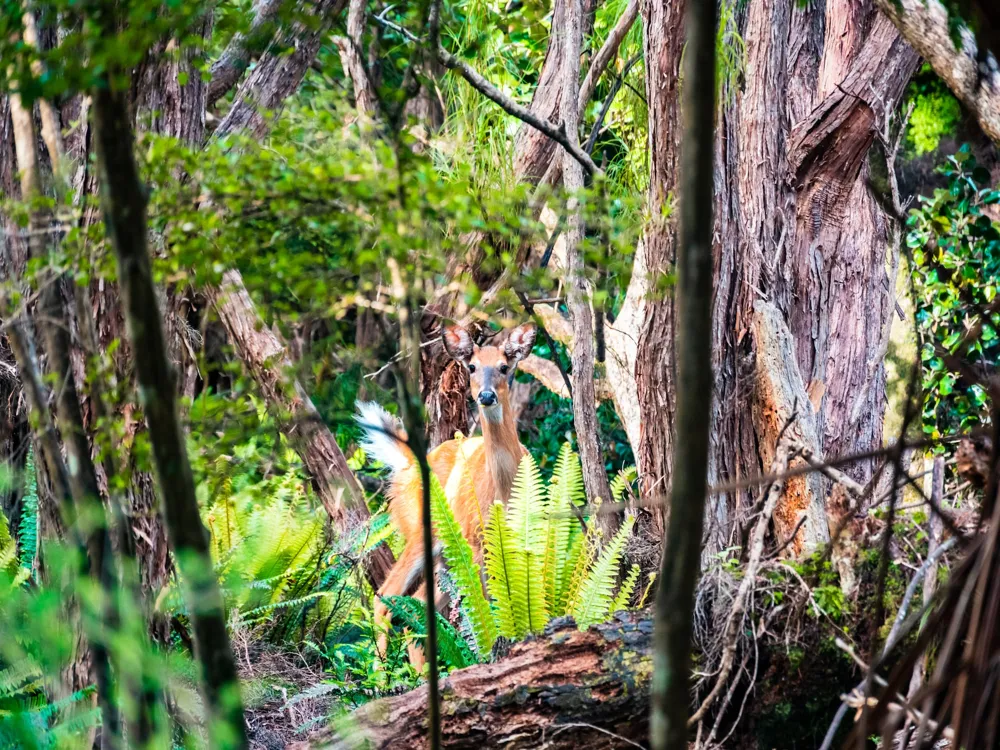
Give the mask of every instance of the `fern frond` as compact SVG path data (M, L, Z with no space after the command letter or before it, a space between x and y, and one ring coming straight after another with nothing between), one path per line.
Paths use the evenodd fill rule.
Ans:
M573 612L578 626L582 629L606 619L608 610L612 603L612 592L618 576L618 569L625 546L634 524L634 517L629 514L615 535L602 551L600 556L589 572L579 594L579 600Z
M546 555L547 529L548 522L544 488L535 460L529 454L523 457L513 483L507 510L507 520L512 533L514 554L518 561L515 568L508 564L508 573L513 575L509 585L514 596L514 608L519 627L531 632L540 632L548 622L548 608L546 604L544 564Z
M517 554L513 544L511 532L507 524L502 503L497 502L491 506L484 538L485 563L488 579L488 588L493 602L499 634L506 638L521 638L527 630L516 615L512 582L526 572L517 568L523 564L523 558Z
M581 590L591 566L597 554L598 544L594 525L591 525L586 534L577 537L570 551L571 570L566 582L566 587L559 600L561 609L565 612L573 612L577 604Z
M467 608L461 605L461 596L447 569L443 568L438 571L437 579L438 585L442 592L447 595L456 608L458 619L457 630L472 653L481 661L485 655L479 654L473 626L468 614Z
M479 566L475 562L474 554L451 510L443 489L437 477L432 472L430 490L432 523L442 546L442 554L455 585L468 612L473 627L479 654L489 654L497 637L496 626L491 609L483 592Z
M17 534L19 550L18 556L21 567L30 571L34 570L38 544L38 506L37 477L35 469L33 448L29 447L24 469L25 487L22 502L22 512Z
M629 609L629 604L633 595L641 572L638 565L633 564L630 569L626 577L623 581L611 605L607 614L610 616L619 611Z
M637 467L631 466L622 469L611 482L610 486L612 502L621 502L628 490L638 477Z
M644 607L657 576L657 572L653 572L649 575L647 584L643 592L637 605L637 609L640 609Z
M570 552L577 537L582 535L578 519L573 516L574 509L582 504L585 498L582 471L578 458L567 442L562 445L548 488L547 546L544 568L545 573L546 599L550 616L559 616L565 613L565 595L573 568Z
M476 659L451 624L446 621L440 613L436 613L438 657L442 667L450 668L463 668L476 663ZM410 630L417 638L426 638L427 632L425 625L426 619L425 604L408 596L389 596L382 599L391 613L393 622Z

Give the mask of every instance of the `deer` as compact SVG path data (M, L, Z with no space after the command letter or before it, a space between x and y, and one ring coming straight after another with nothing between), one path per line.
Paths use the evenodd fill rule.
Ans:
M427 453L429 468L439 480L454 515L480 566L483 562L482 535L491 505L498 500L506 505L521 459L527 453L518 436L515 415L510 405L510 390L518 363L530 354L537 333L534 323L526 323L513 328L501 345L476 345L470 332L458 325L446 326L441 335L446 352L468 371L471 397L477 403L482 431L481 437L460 437L442 443ZM390 517L406 542L403 550L379 590L374 608L379 653L385 653L389 613L381 598L409 594L422 601L426 593L423 559L422 486L419 465L406 443L407 435L400 421L375 402L359 403L357 420L365 433L361 445L367 455L390 468L388 495ZM411 663L419 669L424 663L423 651L412 643L408 650ZM447 602L447 597L435 588L435 600L442 609Z

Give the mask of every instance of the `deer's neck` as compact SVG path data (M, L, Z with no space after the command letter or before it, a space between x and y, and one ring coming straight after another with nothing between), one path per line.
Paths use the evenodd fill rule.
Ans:
M518 437L516 422L507 396L503 396L496 405L488 409L480 408L482 428L487 467L493 481L496 498L506 503L509 498L511 489L522 455L522 448Z

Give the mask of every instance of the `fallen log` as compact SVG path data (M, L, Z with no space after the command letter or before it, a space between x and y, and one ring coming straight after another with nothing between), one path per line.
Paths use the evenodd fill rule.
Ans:
M644 747L648 731L649 691L653 624L648 612L619 612L612 621L580 632L570 617L552 621L541 636L513 645L508 656L495 663L478 665L454 672L441 683L442 734L444 747L481 750L486 747L569 749ZM417 748L426 746L426 686L401 695L381 699L363 706L308 746L330 750L353 750L357 748Z

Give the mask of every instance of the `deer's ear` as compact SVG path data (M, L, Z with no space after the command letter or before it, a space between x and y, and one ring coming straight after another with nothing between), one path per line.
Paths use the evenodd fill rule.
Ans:
M504 352L509 361L514 364L522 360L529 355L536 339L536 324L528 322L521 325L513 329L509 335L504 345Z
M445 327L442 333L443 342L446 350L453 358L466 364L472 356L474 351L474 347L471 335L463 327L456 325Z

